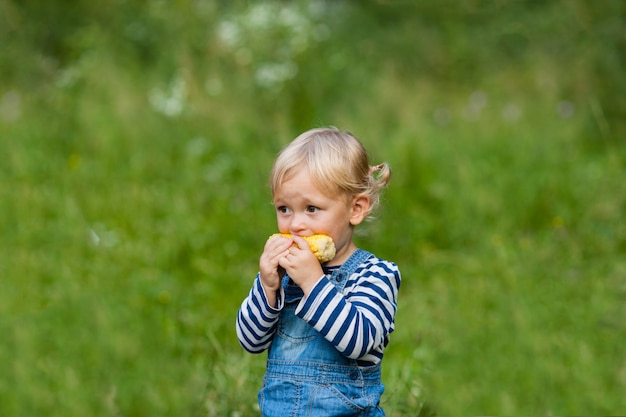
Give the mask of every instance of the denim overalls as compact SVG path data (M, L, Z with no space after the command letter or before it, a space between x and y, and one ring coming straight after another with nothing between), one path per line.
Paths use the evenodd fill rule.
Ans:
M263 417L286 416L300 417L305 416L384 416L384 411L378 406L384 388L381 382L380 364L368 367L359 367L357 361L344 356L309 324L295 315L295 310L303 295L302 290L285 275L282 282L285 293L285 306L281 313L276 332L268 353L267 368L263 387L259 393L259 404ZM330 280L341 293L348 279L360 264L372 255L368 252L358 249L342 266L333 271Z

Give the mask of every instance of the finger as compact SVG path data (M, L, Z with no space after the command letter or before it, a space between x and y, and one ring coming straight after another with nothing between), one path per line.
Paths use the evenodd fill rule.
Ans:
M276 259L278 259L278 263L280 264L281 263L280 261L284 259L286 260L290 255L291 257L290 249L286 250L277 254Z
M301 250L305 250L309 249L310 250L308 243L305 239L299 236L294 235L293 234L292 239L297 246L297 248Z
M266 246L270 246L271 247L276 245L280 243L281 242L283 237L279 235L272 235L267 239L266 244Z
M286 270L292 265L290 263L286 256L282 256L284 257L279 258L278 262L279 266Z
M268 241L285 242L285 243L289 242L290 243L292 242L292 238L290 236L289 238L280 234L273 234L275 235L271 235L268 239Z
M282 240L280 239L271 239L266 242L265 248L265 252L273 258L288 249L291 244L286 238Z

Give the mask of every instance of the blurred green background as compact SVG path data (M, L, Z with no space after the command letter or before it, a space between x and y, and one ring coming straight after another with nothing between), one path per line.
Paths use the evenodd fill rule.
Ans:
M626 2L619 0L474 0L380 1L56 0L0 0L0 416L254 416L265 356L244 353L234 334L235 315L253 280L264 241L276 229L267 180L273 158L282 146L307 128L330 125L351 131L364 142L374 163L389 161L395 173L377 220L359 229L358 245L400 264L403 278L395 330L384 362L385 406L388 416L469 415L624 415L626 411L626 170Z

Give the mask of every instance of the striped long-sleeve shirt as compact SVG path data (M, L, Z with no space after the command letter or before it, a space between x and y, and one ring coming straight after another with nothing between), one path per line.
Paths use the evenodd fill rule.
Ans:
M348 279L343 291L339 291L328 278L337 267L324 268L325 275L318 281L309 294L301 299L295 311L296 315L310 324L342 354L349 358L358 360L362 365L375 364L382 360L383 352L389 341L389 335L394 329L394 319L397 307L397 297L401 279L397 264L372 256L360 265ZM243 348L252 353L261 353L271 345L281 311L284 306L284 293L282 289L277 295L277 308L269 306L258 273L252 288L240 307L236 324L238 339Z

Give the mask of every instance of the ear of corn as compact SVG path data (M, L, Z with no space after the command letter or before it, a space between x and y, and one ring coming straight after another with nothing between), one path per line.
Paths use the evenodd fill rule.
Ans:
M323 263L329 261L333 259L336 253L336 249L333 240L329 236L320 234L309 236L302 236L307 242L311 250L319 261ZM280 235L291 239L291 234L283 233L274 235Z

